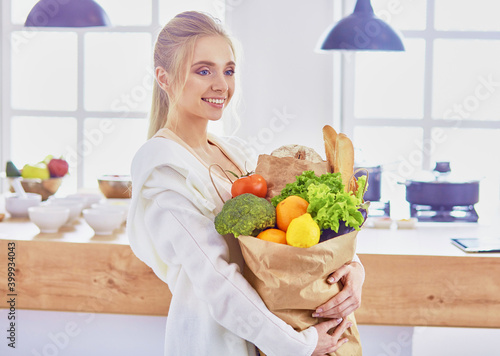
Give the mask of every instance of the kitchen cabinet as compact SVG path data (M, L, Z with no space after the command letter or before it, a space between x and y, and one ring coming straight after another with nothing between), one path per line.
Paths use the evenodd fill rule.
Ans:
M356 313L359 324L382 325L483 327L500 328L500 285L497 280L500 273L500 254L466 254L448 242L451 237L486 236L494 233L497 227L478 224L417 223L417 229L409 230L363 229L358 236L358 253L366 269L366 280L364 284L362 306ZM162 282L132 253L123 227L110 236L94 236L92 230L83 220L79 220L69 228L65 227L55 234L39 234L38 228L26 219L5 219L0 225L0 242L1 260L6 261L8 242L15 242L16 256L16 292L18 296L17 309L23 309L149 315L167 315L171 295L166 285ZM7 264L3 262L0 271L0 293L7 296ZM0 308L9 308L3 297Z

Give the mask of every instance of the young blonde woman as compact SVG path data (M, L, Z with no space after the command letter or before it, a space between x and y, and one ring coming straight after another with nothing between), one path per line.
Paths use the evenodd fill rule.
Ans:
M221 236L215 231L213 221L223 204L214 187L209 175L209 166L215 163L228 170L240 172L250 163L243 143L235 138L218 138L207 133L207 122L219 120L234 94L236 63L235 53L231 40L217 22L209 16L195 12L186 12L178 15L165 26L158 37L154 52L154 63L156 79L149 132L150 138L139 150L134 158L131 169L133 190L131 207L127 226L130 243L135 254L154 270L159 277L169 285L172 295L166 328L165 355L176 356L206 355L211 356L237 356L256 355L259 349L267 355L299 356L322 355L336 350L347 340L340 336L350 326L347 319L341 320L359 306L365 271L359 262L352 262L333 274L333 278L344 280L344 290L320 308L320 315L331 319L301 332L296 331L269 311L258 295L242 276L243 260L237 240L233 237ZM217 171L212 171L214 182L225 201L230 198L231 182ZM326 332L335 327L333 336Z

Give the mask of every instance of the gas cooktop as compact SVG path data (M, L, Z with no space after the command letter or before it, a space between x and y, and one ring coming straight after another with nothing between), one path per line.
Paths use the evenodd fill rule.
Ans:
M478 215L473 205L463 206L432 206L426 205L410 204L410 215L417 218L419 222L478 222Z

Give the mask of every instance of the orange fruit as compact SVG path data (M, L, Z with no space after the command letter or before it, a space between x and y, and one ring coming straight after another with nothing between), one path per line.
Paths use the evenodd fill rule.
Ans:
M268 241L277 243L286 244L286 234L284 231L277 229L273 228L272 228L264 230L257 235L257 238Z
M277 225L279 229L286 232L291 221L296 218L306 213L309 203L304 199L298 196L293 196L293 195L286 198L277 205L276 210L276 217Z

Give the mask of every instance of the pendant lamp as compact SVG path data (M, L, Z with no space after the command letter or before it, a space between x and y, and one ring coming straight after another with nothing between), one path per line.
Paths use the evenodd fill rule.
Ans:
M32 27L82 27L109 26L110 22L106 13L99 4L92 0L40 0L31 10L25 22L25 26Z
M362 50L383 51L404 51L405 49L400 36L390 26L375 15L370 0L357 0L354 12L337 23L329 30L323 40L320 48L323 50L354 50L358 51Z

